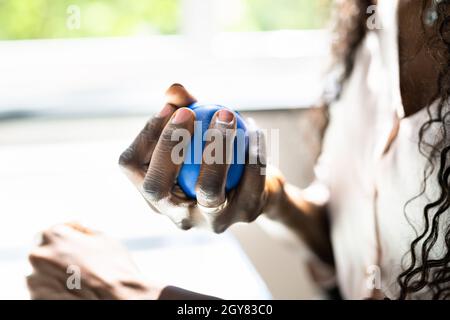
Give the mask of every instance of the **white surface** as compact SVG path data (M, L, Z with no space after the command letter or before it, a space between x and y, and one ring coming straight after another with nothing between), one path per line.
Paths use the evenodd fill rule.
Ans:
M326 65L326 56L328 52L328 35L323 31L277 31L252 33L220 33L207 40L180 36L156 36L136 38L124 38L65 40L0 41L0 112L13 111L43 111L53 113L111 114L116 113L149 113L160 109L163 103L165 89L173 82L184 83L201 101L225 104L239 110L261 109L279 107L287 108L312 105L321 93L321 73Z
M152 213L133 187L117 168L116 159L128 141L95 141L82 143L38 144L0 145L0 210L2 217L0 228L0 299L28 298L23 277L30 271L26 258L26 253L33 243L34 235L40 230L58 222L77 221L121 239L131 248L140 268L149 278L224 298L269 298L268 291L235 240L228 234L218 236L196 231L183 232L178 230L164 217Z

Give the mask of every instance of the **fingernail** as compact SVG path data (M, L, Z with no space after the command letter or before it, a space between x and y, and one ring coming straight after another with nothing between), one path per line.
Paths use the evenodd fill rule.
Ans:
M233 123L234 119L234 114L231 112L225 109L221 109L223 110L220 110L217 116L217 120L215 121L219 122L229 124Z
M166 117L173 112L175 108L170 104L166 104L162 110L158 113L158 116L162 118L165 117Z
M178 110L177 110L173 118L172 119L172 123L175 124L180 124L187 121L187 120L191 119L192 115L192 111L186 108L182 108Z

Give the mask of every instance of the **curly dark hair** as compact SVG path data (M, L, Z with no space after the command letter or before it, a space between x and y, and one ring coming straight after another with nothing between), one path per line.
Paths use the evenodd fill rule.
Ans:
M408 264L397 278L397 282L400 288L399 299L413 298L415 293L427 291L433 299L443 299L450 298L450 202L450 186L449 182L450 170L450 140L447 132L450 127L449 111L450 83L450 0L433 0L437 7L437 15L435 23L435 36L425 44L431 53L438 55L437 59L440 63L440 73L438 79L438 97L440 102L435 113L430 110L432 100L427 107L428 118L422 125L419 131L419 150L427 159L427 165L424 169L424 176L421 193L405 204L405 212L407 220L407 204L425 194L428 182L439 186L438 196L430 201L423 209L424 225L422 230L416 230L417 237L410 245ZM333 99L339 99L340 91L352 72L356 53L367 33L368 6L373 5L373 0L337 0L336 5L333 44L334 66L341 66L340 76L336 80L339 89ZM440 131L433 145L425 141L424 136L432 125L439 125ZM437 240L442 238L445 244L443 252L439 253L439 258L431 258L429 253L436 249ZM427 1L423 0L422 16L426 15ZM436 50L437 46L445 50Z

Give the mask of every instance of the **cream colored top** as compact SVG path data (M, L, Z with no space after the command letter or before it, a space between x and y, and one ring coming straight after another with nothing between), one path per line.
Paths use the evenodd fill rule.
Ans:
M421 191L426 159L418 152L418 134L420 126L429 118L425 109L408 118L404 118L400 90L398 52L397 1L379 0L378 13L384 29L370 31L357 54L354 72L347 83L341 99L331 107L331 120L325 137L323 151L316 168L317 179L329 188L331 232L336 264L336 277L344 298L359 299L371 296L373 287L379 287L388 298L397 298L399 291L396 280L403 267L408 261L409 244L417 236L404 214L404 205ZM429 198L436 199L437 186L428 182L426 195L414 201L406 207L406 213L413 225L420 231L424 226L423 209ZM396 121L400 118L398 134L387 152L383 153ZM430 129L425 137L426 141L433 141L438 125ZM439 254L439 249L430 256ZM423 298L426 294L418 295Z

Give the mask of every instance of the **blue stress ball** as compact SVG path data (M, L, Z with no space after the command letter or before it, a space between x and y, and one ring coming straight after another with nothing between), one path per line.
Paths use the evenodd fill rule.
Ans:
M247 128L243 119L238 112L233 111L228 108L218 105L200 105L195 103L188 107L195 112L196 118L196 124L191 142L186 151L186 155L178 176L178 183L187 196L194 199L196 198L195 186L200 172L203 151L206 143L205 134L210 125L211 119L218 110L225 109L229 110L234 113L237 121L237 130L233 150L233 159L228 172L226 184L226 192L230 191L238 185L244 170L245 158L248 146Z

